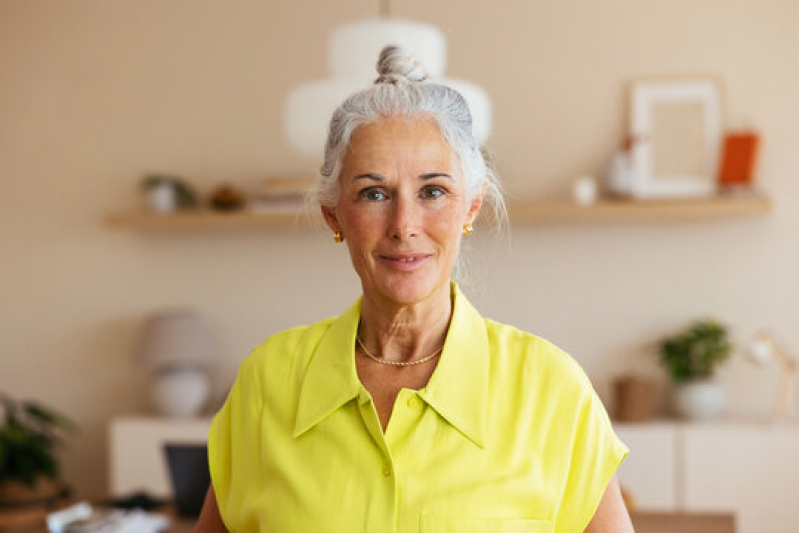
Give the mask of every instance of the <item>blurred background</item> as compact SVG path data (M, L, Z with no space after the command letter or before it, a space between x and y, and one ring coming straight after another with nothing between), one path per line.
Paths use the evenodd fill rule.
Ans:
M287 96L297 86L327 76L326 47L331 32L340 24L379 15L376 0L311 1L105 0L0 0L0 332L0 391L56 407L80 427L59 453L64 480L85 498L103 498L109 494L109 427L115 419L151 415L148 369L137 355L147 317L164 308L189 307L202 316L219 347L212 363L213 395L204 412L208 416L219 406L241 360L269 334L342 312L360 293L344 247L334 245L328 231L299 223L267 228L144 231L107 225L107 215L142 209L141 179L152 172L180 175L204 196L222 183L244 183L272 176L314 176L321 161L295 152L287 141L284 116ZM614 220L603 222L512 223L508 235L497 239L477 230L467 253L471 266L466 292L485 316L531 331L566 349L584 367L611 412L614 408L614 381L624 374L644 375L658 385L656 418L668 420L668 377L657 361L658 342L701 317L712 316L727 326L734 349L717 374L728 395L721 424L727 444L769 418L780 374L778 366L754 367L743 355L748 342L764 327L778 333L787 352L799 351L799 174L799 71L797 67L799 4L793 0L623 0L558 2L442 0L392 0L391 15L430 23L444 31L448 45L447 75L479 83L493 102L493 131L488 141L510 202L569 199L574 179L585 174L601 180L610 159L629 133L630 83L642 79L712 78L720 82L722 129L754 129L761 139L754 182L774 203L768 214L692 221ZM781 476L767 492L797 491L799 439L790 428ZM795 531L799 518L778 495L773 512L792 512L775 531ZM661 505L667 509L690 508L689 490Z

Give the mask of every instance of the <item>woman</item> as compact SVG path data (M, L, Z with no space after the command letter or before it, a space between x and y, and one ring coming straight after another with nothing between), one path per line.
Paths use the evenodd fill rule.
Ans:
M483 203L501 201L496 182L471 134L471 117L463 98L453 90L426 82L417 64L395 47L386 47L379 58L377 84L345 101L332 118L318 194L323 214L337 242L345 242L363 289L362 298L341 316L271 336L244 361L226 403L216 416L208 439L212 483L196 531L277 532L609 532L632 532L614 473L628 451L613 433L606 413L583 372L569 356L542 339L481 317L451 280L463 235L469 235Z

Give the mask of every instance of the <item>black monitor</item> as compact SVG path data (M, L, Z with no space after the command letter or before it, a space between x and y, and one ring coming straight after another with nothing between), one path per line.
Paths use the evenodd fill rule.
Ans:
M198 517L202 508L207 490L210 484L210 474L209 470L206 445L188 444L178 444L168 443L164 447L170 474L173 490L175 505L180 516L194 518Z

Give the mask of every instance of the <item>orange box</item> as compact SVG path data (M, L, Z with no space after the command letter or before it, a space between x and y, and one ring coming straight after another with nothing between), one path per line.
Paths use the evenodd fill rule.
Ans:
M732 186L751 185L753 181L753 176L759 141L758 134L750 132L729 133L725 136L721 162L719 170L719 185L724 186Z

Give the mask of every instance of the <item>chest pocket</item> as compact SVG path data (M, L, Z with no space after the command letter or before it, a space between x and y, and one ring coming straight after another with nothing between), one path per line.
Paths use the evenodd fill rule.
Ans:
M552 522L547 520L488 518L481 518L454 516L430 515L423 515L421 522L421 533L551 533L553 529Z

